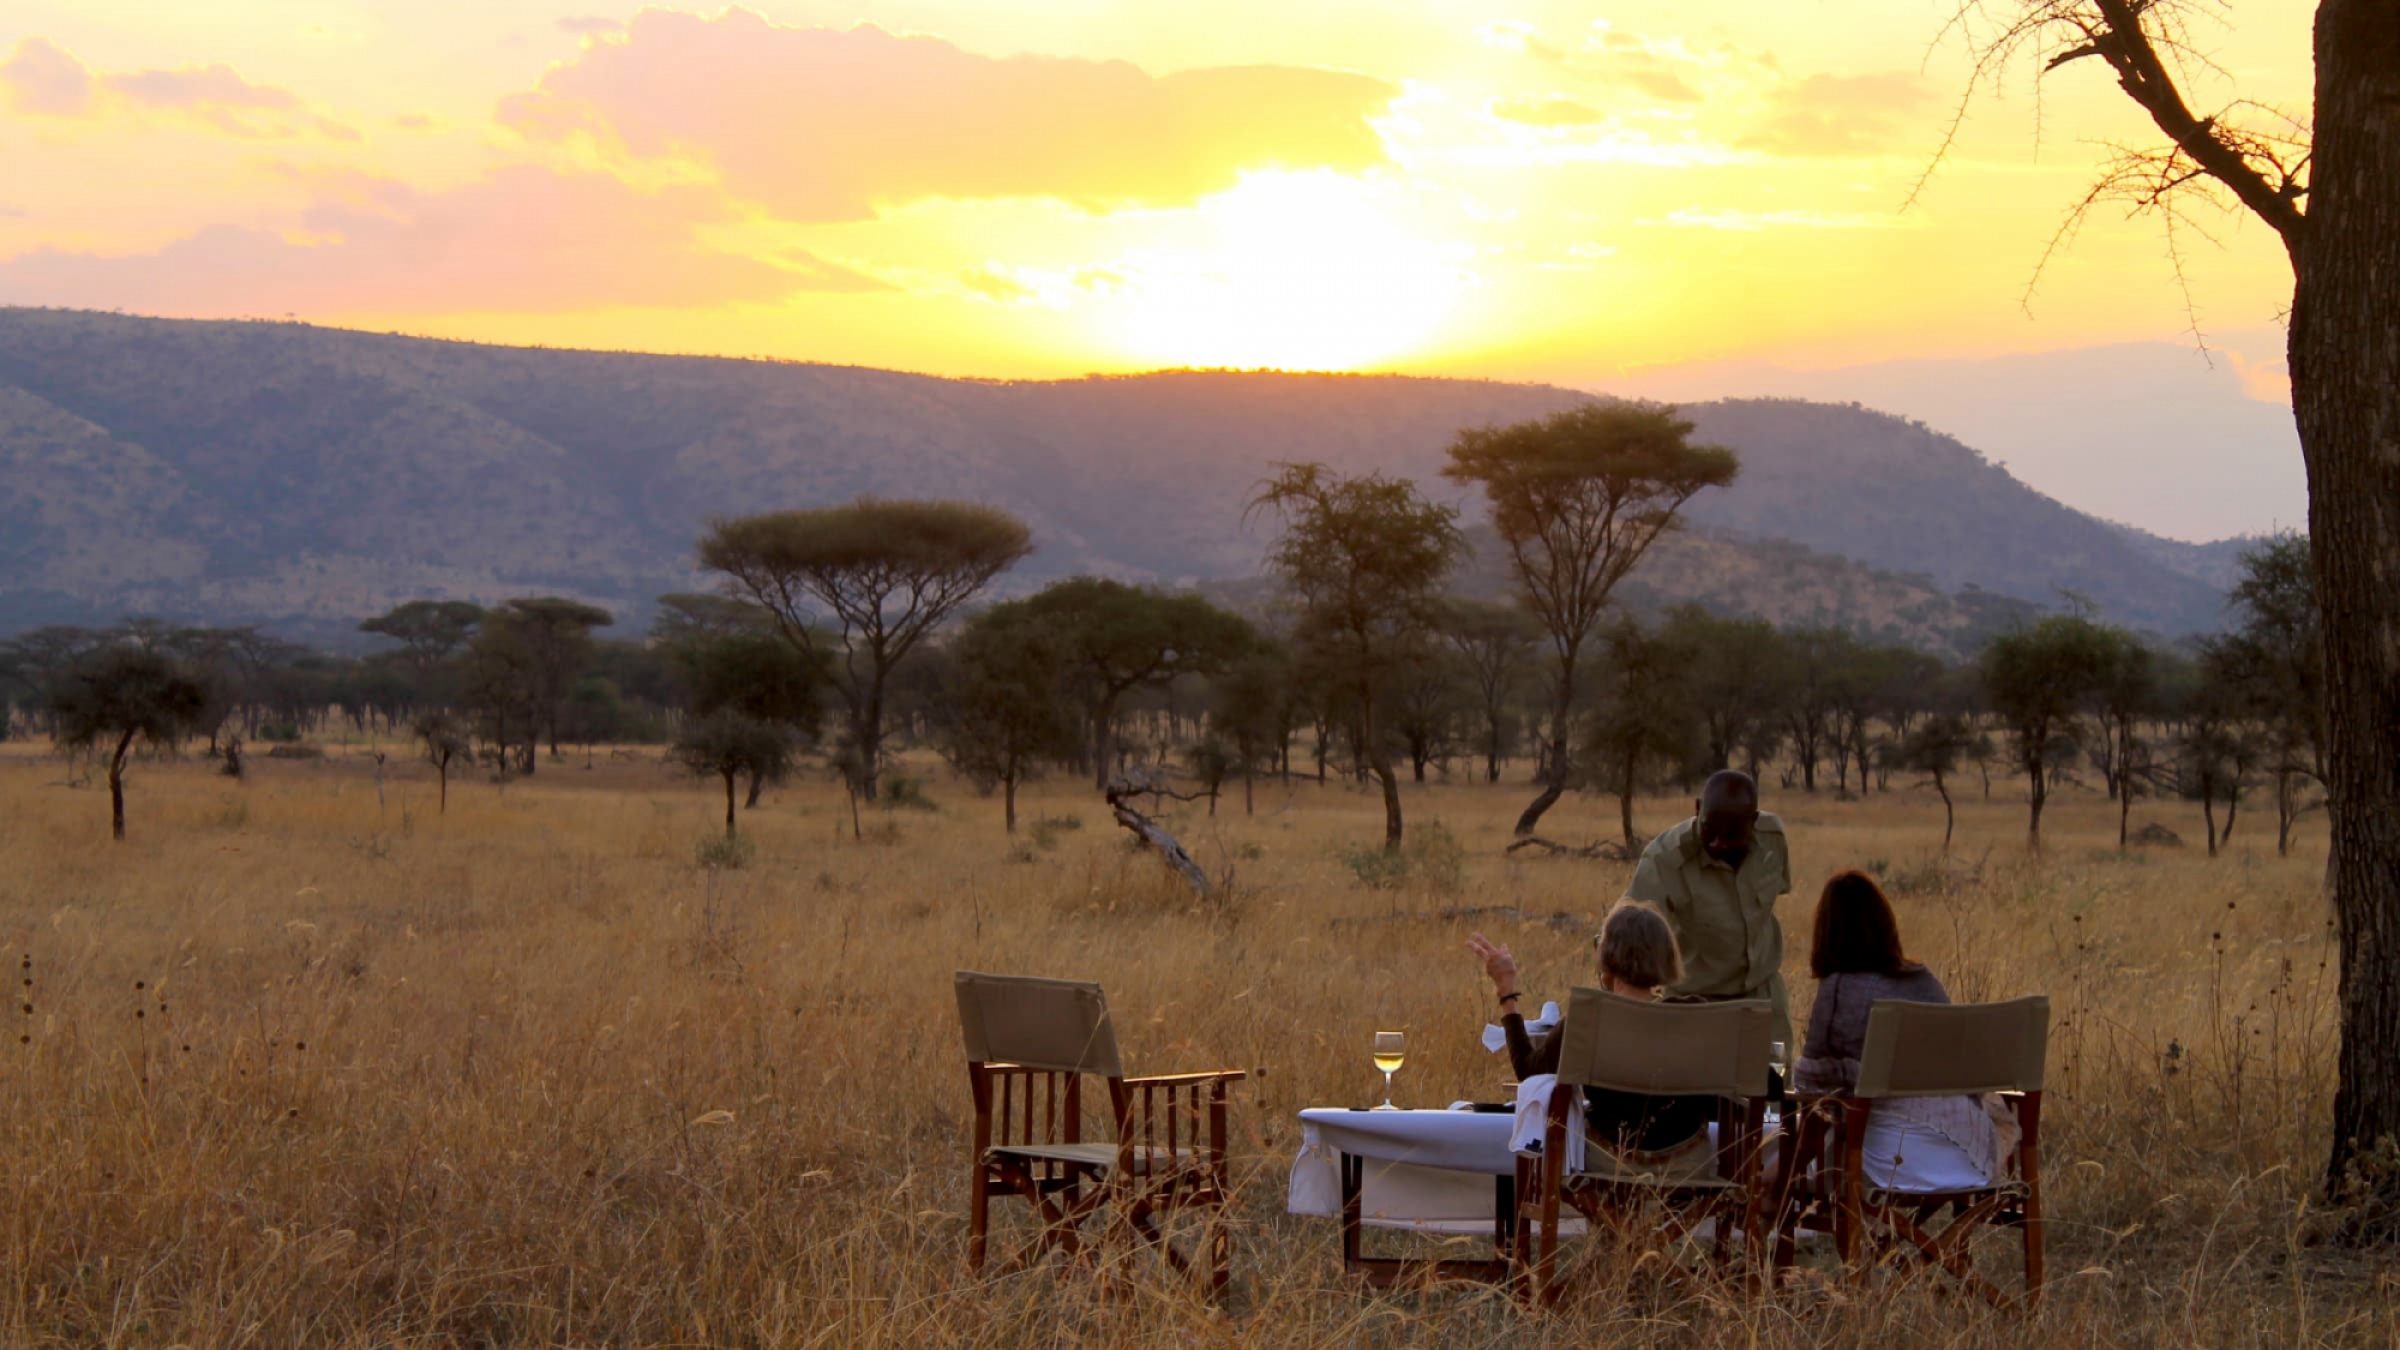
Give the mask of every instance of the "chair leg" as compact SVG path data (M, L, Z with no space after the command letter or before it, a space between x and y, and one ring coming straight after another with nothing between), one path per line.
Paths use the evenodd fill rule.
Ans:
M1545 1307L1555 1306L1560 1292L1554 1282L1554 1273L1559 1243L1559 1189L1555 1178L1546 1175L1541 1208L1541 1227L1535 1286L1538 1305Z
M2027 1303L2038 1306L2045 1279L2044 1228L2039 1181L2038 1154L2029 1145L2023 1150L2021 1166L2027 1191L2023 1204L2023 1236Z
M972 1169L970 1192L970 1225L968 1255L970 1273L981 1274L986 1262L988 1249L990 1182L987 1168L979 1158Z

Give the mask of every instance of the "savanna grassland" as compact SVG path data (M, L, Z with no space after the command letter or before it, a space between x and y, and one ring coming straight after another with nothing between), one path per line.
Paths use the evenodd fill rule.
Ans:
M1475 1287L1368 1294L1341 1276L1332 1224L1282 1214L1298 1107L1371 1101L1370 1031L1409 1029L1404 1104L1488 1095L1501 1067L1477 1046L1487 987L1460 943L1472 926L1516 946L1537 1000L1587 978L1588 934L1628 866L1502 858L1520 786L1412 789L1411 830L1450 835L1397 890L1362 887L1341 857L1380 838L1373 794L1310 783L1178 810L1174 823L1230 895L1199 908L1125 845L1088 789L1056 780L1031 792L1013 845L994 803L924 765L938 810L868 810L868 841L852 842L840 788L815 778L774 792L742 821L755 852L736 870L700 866L722 799L642 750L549 764L530 782L454 781L446 814L423 767L395 763L381 792L365 759L257 760L246 784L195 761L139 764L129 787L130 842L110 845L105 797L42 748L12 744L0 756L0 939L16 990L0 1055L0 1340L10 1344L584 1343L770 1344L1145 1343L2390 1343L2400 1330L2392 1267L2316 1239L2335 1022L2319 826L2286 861L2253 816L2219 860L2203 857L2196 806L2141 804L2193 846L2119 854L2113 807L2084 794L2053 800L2044 855L2029 859L2013 785L1962 803L1959 845L1939 861L1940 807L1922 792L1847 801L1769 792L1791 831L1799 893L1784 903L1796 1005L1813 890L1837 866L1871 865L1894 884L1908 941L1963 1000L2048 992L2055 1011L2045 1135L2053 1285L2038 1313L1995 1312L1918 1280L1847 1290L1810 1271L1776 1299L1671 1269L1672 1257L1596 1242L1565 1309L1536 1315ZM1232 1295L1220 1311L1139 1252L1108 1285L998 1264L980 1281L963 1269L966 1094L949 975L962 966L1103 980L1134 1070L1250 1066L1235 1117L1239 1221ZM1604 831L1610 804L1570 801L1554 829ZM1640 821L1655 830L1680 812L1651 799Z

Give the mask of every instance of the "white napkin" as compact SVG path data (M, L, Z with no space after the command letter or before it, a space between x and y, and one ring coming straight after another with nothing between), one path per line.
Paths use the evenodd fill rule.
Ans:
M1538 1154L1545 1140L1549 1106L1557 1081L1555 1074L1536 1074L1519 1083L1510 1142L1510 1151L1520 1154ZM1584 1170L1586 1162L1586 1132L1582 1093L1577 1091L1571 1097L1566 1129L1564 1171L1577 1174Z
M1527 1021L1526 1030L1529 1037L1536 1039L1554 1030L1564 1017L1556 1002L1545 1002L1538 1017ZM1482 1044L1490 1053L1502 1053L1507 1045L1505 1029L1497 1024L1487 1024L1482 1035Z
M1304 1122L1301 1148L1291 1170L1287 1198L1287 1213L1320 1217L1337 1217L1342 1213L1339 1168L1335 1150L1325 1145L1316 1126Z

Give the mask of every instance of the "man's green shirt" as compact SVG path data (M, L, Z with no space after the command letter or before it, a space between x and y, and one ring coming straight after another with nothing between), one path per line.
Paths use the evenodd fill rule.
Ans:
M1774 901L1792 889L1785 829L1777 816L1762 812L1757 819L1755 844L1737 872L1702 849L1697 819L1688 819L1663 832L1646 846L1626 895L1654 906L1666 915L1676 935L1685 967L1684 979L1669 991L1680 996L1733 997L1780 995L1783 939Z

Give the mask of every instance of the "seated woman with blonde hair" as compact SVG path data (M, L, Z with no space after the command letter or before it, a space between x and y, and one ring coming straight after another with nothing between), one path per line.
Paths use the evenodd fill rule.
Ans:
M1599 1087L1586 1087L1587 1135L1617 1151L1641 1154L1664 1154L1706 1139L1719 1107L1715 1098L1706 1096L1656 1096ZM1661 913L1635 901L1623 900L1606 915L1596 944L1600 987L1610 993L1629 998L1656 999L1682 975L1682 962L1671 928ZM1563 1036L1563 1027L1533 1039L1518 1008L1517 967L1511 949L1491 943L1478 932L1466 944L1483 961L1503 1013L1502 1022L1514 1071L1520 1080L1556 1072Z

